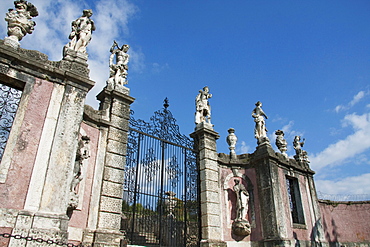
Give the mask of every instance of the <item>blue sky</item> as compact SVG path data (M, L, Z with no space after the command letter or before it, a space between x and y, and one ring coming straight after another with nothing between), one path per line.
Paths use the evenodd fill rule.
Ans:
M195 97L200 89L207 85L214 96L210 99L214 128L220 135L217 145L219 152L228 153L228 148L225 140L228 128L233 127L238 138L237 153L253 152L257 146L253 133L254 124L251 114L256 102L261 100L265 112L269 118L266 122L270 139L275 150L274 130L283 129L288 143L288 154L292 157L294 153L292 144L295 134L307 139L304 148L308 152L312 169L316 171L315 179L317 190L327 194L368 194L363 199L370 199L370 2L366 0L346 1L337 0L317 1L251 1L247 0L221 1L118 0L73 1L69 0L35 0L31 1L39 10L34 33L25 37L20 43L23 48L39 50L49 55L49 60L61 60L62 48L68 41L71 22L80 16L84 7L93 9L93 18L97 28L88 47L90 74L96 85L88 95L87 104L97 107L95 96L104 87L109 75L109 50L114 39L120 44L130 44L129 85L131 95L137 99L131 107L135 112L135 117L148 120L155 110L161 109L164 97L169 97L170 109L177 120L182 133L189 134L194 130ZM5 14L13 5L13 1L3 0L0 4L0 12ZM6 21L0 23L0 36L6 37Z

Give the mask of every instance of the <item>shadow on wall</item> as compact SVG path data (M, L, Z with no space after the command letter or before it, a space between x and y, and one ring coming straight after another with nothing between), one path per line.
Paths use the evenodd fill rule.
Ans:
M324 217L323 220L323 229L325 233L325 239L329 242L329 246L332 247L341 247L340 243L338 241L338 237L340 237L340 235L337 230L338 230L338 226L336 224L334 219L331 219L331 223L330 221L328 225L328 223L325 219ZM317 221L312 231L311 238L311 240L316 241L320 239L320 232L317 230L320 226L320 221ZM331 229L331 233L330 231Z
M297 233L295 232L293 232L293 236L295 240L295 245L293 246L298 247L302 246L300 244L299 238L298 240Z

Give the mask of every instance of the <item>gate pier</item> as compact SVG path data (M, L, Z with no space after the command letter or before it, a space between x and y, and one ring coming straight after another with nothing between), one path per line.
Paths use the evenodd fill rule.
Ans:
M216 141L219 137L218 133L214 131L212 125L205 122L201 122L196 126L196 130L190 135L194 140L194 144L198 152L197 155L197 162L199 165L200 187L201 220L201 236L200 247L223 247L227 245L222 239L222 231L221 214L222 216L220 201L221 196L219 193L220 189L218 164L217 160Z
M130 112L130 105L134 102L134 98L128 95L129 90L122 86L121 90L106 88L96 97L101 101L100 110L103 114L102 118L108 120L110 123L108 127L100 127L106 130L101 132L105 140L101 145L101 150L106 150L102 156L104 165L100 168L96 177L100 177L101 185L99 188L100 193L96 193L95 201L91 200L96 204L91 206L92 211L94 215L94 209L98 209L96 213L96 219L90 218L90 224L97 226L93 232L85 232L85 236L86 242L90 242L93 236L93 246L120 246L120 240L124 238L124 233L119 231L121 226L122 198L124 178L124 169L126 162L127 136L129 127L128 124Z

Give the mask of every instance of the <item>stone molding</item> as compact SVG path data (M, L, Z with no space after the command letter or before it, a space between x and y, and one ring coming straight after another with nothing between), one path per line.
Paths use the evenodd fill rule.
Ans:
M4 59L0 62L4 63L0 67L0 73L10 75L19 74L13 79L15 79L24 83L27 81L20 75L29 75L29 76L47 80L62 84L69 83L87 92L93 87L95 83L89 79L89 73L88 64L75 61L69 61L65 60L57 61L49 61L47 55L38 51L25 49L21 48L15 49L4 44L4 40L0 40L0 56ZM20 83L17 84L22 87Z

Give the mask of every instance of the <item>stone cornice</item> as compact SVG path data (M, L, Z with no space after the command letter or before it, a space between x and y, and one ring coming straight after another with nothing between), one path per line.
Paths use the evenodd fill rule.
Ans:
M95 82L89 79L89 71L87 63L83 63L72 61L63 60L59 61L49 61L47 55L35 50L29 50L21 48L15 49L9 46L5 45L3 40L0 40L0 64L2 68L0 68L0 73L5 74L12 74L12 70L34 77L61 84L69 84L82 90L87 92L94 86ZM25 82L22 78L17 76L16 80Z

